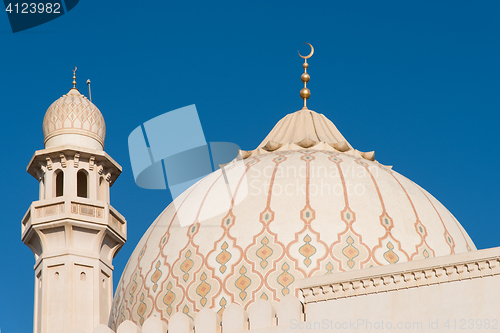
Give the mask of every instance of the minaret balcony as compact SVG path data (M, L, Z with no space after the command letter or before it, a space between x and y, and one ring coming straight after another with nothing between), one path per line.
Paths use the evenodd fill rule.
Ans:
M125 242L126 240L126 220L119 212L106 202L86 199L77 197L59 197L51 199L36 201L32 203L22 220L22 236L23 242L33 228L38 227L43 228L50 227L70 221L76 224L82 223L86 225L93 224L99 229L99 226L106 227L106 226Z

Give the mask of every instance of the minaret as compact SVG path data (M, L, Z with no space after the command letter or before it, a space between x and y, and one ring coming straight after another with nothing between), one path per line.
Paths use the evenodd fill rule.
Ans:
M33 251L35 258L35 280L34 333L92 332L99 323L107 325L112 301L112 259L126 241L126 219L110 205L109 189L121 172L121 167L104 151L105 125L103 117L99 109L76 89L75 69L73 76L73 88L50 106L45 115L43 123L44 143L45 149L36 151L26 170L39 181L39 200L32 203L22 221L22 241Z

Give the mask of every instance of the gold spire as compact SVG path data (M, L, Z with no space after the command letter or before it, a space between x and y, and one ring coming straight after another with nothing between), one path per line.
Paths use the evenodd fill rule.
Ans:
M73 71L73 88L76 89L76 77L75 73L77 69L76 65L75 68Z
M309 74L307 72L308 65L307 60L309 58L313 55L314 51L314 49L312 45L308 43L303 44L307 44L311 47L311 51L309 55L305 56L302 56L298 51L299 56L303 58L304 60L303 69L304 67L304 72L301 76L301 79L304 84L304 88L300 90L300 95L303 100L304 100L304 104L303 109L308 109L306 103L307 99L309 98L311 94L309 89L306 87L308 81L309 83L310 78Z

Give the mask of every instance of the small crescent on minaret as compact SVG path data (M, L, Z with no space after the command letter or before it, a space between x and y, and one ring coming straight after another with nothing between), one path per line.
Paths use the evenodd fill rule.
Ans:
M303 58L303 59L307 59L311 57L313 55L314 51L314 49L312 45L308 43L304 43L304 44L308 44L311 48L311 51L309 55L307 56L302 56L300 53L300 51L298 51L299 56Z

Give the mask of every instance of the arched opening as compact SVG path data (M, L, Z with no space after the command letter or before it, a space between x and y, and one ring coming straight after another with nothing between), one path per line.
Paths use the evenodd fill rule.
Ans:
M58 197L63 196L64 192L64 173L60 170L58 171L56 171L55 184L55 196Z
M77 174L77 196L87 198L88 196L88 179L87 174L84 170L80 170Z

